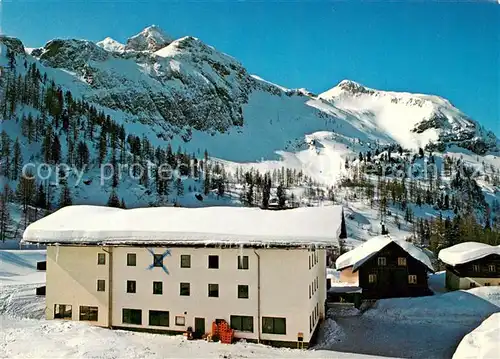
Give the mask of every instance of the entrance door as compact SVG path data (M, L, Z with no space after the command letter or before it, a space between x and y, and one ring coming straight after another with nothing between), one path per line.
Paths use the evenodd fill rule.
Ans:
M205 318L195 318L195 337L199 339L200 338L205 334Z

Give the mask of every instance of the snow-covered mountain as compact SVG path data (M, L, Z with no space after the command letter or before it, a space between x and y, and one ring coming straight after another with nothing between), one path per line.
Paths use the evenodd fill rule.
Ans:
M33 59L51 70L57 69L64 73L65 80L57 80L58 84L107 109L118 111L127 123L159 139L186 142L193 140L200 147L206 146L214 155L232 160L255 161L264 158L275 158L274 152L281 150L295 150L294 144L303 143L305 135L318 131L329 131L341 136L366 142L397 143L406 148L426 147L431 141L437 149L445 150L448 144L454 144L480 154L498 150L498 139L444 99L437 96L380 91L367 88L352 81L345 80L333 88L317 96L304 89L287 89L250 75L240 62L190 36L174 40L154 24L126 41L126 46L108 37L96 44L90 41L57 39L48 42L44 47L31 52ZM255 142L259 143L259 149L247 151ZM52 75L59 78L56 70Z
M289 89L250 74L239 61L191 36L173 39L156 26L150 26L123 43L110 38L97 42L75 39L52 39L43 48L25 50L20 40L0 35L0 66L6 71L14 59L16 72L24 75L33 63L43 76L53 80L62 91L71 91L72 98L84 100L109 116L129 134L146 138L155 146L181 146L184 152L201 154L205 149L232 169L239 165L264 171L287 167L299 170L320 183L333 185L343 170L346 158L355 159L360 152L374 151L392 145L399 145L413 151L426 147L430 150L465 157L479 167L498 164L499 139L443 98L436 96L374 90L348 80L317 96L306 89ZM128 183L120 193L137 192L136 205L151 203L152 196L143 194L148 190ZM78 195L83 203L106 203L108 194L90 193L88 188ZM21 137L25 159L39 156L40 144L28 143ZM2 118L2 126L13 139L21 133L20 125ZM35 116L40 114L27 106L16 109L18 118L31 113ZM95 154L95 144L83 139L89 145L92 158Z

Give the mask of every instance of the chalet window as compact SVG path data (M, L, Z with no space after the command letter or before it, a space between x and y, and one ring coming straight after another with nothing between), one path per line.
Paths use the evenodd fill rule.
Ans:
M488 286L490 286L490 284L491 283L487 282L483 285Z
M191 256L189 255L181 255L180 259L181 261L181 265L180 263L181 268L190 268L191 266Z
M162 282L160 281L153 281L153 294L159 294L161 295L163 291L162 290Z
M262 333L269 334L281 334L286 335L286 318L262 317Z
M136 266L136 254L134 253L128 253L127 256L127 266Z
M127 293L136 293L136 281L130 280L128 280L127 283Z
M98 253L98 257L97 262L98 265L105 265L105 253Z
M122 323L127 324L141 325L142 323L142 310L138 309L133 309L123 308L122 311Z
M72 305L56 304L54 306L54 319L72 319Z
M386 266L386 257L378 257L377 262L378 260L378 266Z
M480 270L480 266L476 264L474 265L473 266L473 271L475 272L479 272Z
M160 311L150 310L149 313L149 325L152 326L161 326L168 327L169 325L169 312L167 311Z
M248 285L238 285L238 298L244 299L248 299L249 297L249 292Z
M185 317L183 316L176 316L175 319L175 325L180 326L184 326L185 324Z
M105 291L105 280L97 280L97 291Z
M489 265L488 267L490 272L496 272L496 266L494 265Z
M398 257L398 266L406 266L407 264L407 259L404 257Z
M213 269L218 269L219 267L219 256L215 255L209 255L208 258L208 268Z
M208 296L211 297L219 297L219 285L217 284L208 284Z
M242 269L246 270L249 269L249 263L248 256L238 256L238 260L237 267L238 269Z
M79 320L82 321L98 321L98 307L84 306L80 306L79 311L80 309L80 313Z
M251 316L241 316L231 315L230 318L230 327L235 330L247 332L252 332L254 331L253 324L253 317Z
M415 275L408 275L408 283L411 284L417 284L417 276Z
M377 279L377 275L375 274L369 274L368 279L369 283L376 283Z
M161 254L154 254L153 259L153 267L162 267L163 265L163 255Z
M475 288L476 287L476 283L474 282L470 282L470 288Z
M190 296L190 283L180 283L180 295L183 296Z

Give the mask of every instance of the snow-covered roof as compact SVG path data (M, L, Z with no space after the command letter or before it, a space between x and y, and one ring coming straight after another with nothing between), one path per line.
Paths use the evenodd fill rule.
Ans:
M343 269L352 266L355 272L360 266L377 253L389 244L393 242L399 246L411 256L422 263L432 271L435 271L428 256L419 248L413 244L402 239L398 239L394 238L389 235L383 235L372 238L350 251L339 256L336 262L336 269Z
M256 208L234 207L216 207L194 208L164 207L131 209L127 210L107 207L89 206L68 206L29 225L25 230L22 241L26 243L113 245L176 245L180 246L235 245L258 247L264 246L293 247L314 246L326 248L337 244L336 234L341 222L341 206L308 207L279 211L269 211Z
M500 255L500 246L492 246L484 243L474 242L464 242L444 249L440 250L438 258L445 263L453 266L465 263L479 259L485 257L489 255L494 254Z

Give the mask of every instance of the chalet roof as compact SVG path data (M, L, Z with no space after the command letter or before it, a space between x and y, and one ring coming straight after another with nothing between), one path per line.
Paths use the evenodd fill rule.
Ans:
M472 261L483 258L489 255L494 254L500 255L500 246L492 246L488 244L476 242L464 242L453 246L440 250L438 257L440 260L449 265L454 266Z
M89 206L70 206L61 209L50 215L28 226L24 233L22 242L31 243L89 245L161 245L184 246L213 246L288 247L299 247L314 246L329 249L337 244L336 236L341 220L341 206L308 207L279 211L269 211L256 208L234 207L216 207L194 208L164 207L132 209L127 210L107 207Z
M419 248L413 244L402 239L398 239L394 238L389 235L384 235L372 238L350 251L341 255L336 261L336 268L339 270L352 266L354 272L367 261L388 245L391 243L395 243L411 256L426 266L431 271L435 271L428 256Z

